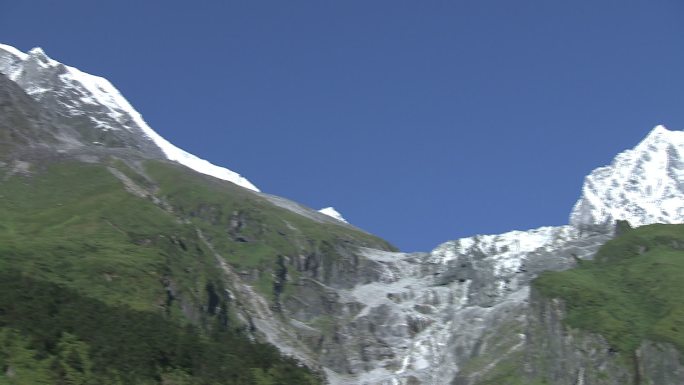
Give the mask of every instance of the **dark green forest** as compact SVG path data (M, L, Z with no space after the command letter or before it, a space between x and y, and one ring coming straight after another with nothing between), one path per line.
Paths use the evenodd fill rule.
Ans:
M0 185L0 384L32 385L37 384L234 384L279 385L320 383L319 377L292 359L282 357L274 347L256 341L247 324L238 320L235 304L231 303L226 293L225 278L214 255L200 238L195 227L160 207L151 199L130 194L106 166L71 162L61 162L50 165L38 165L27 174L5 174ZM232 191L223 190L227 197Z
M260 384L315 384L314 378L294 361L283 357L272 346L253 342L238 332L218 325L206 336L190 324L183 326L169 320L161 314L131 309L127 306L114 306L80 295L75 291L56 284L36 280L17 271L0 272L0 366L6 374L9 370L13 375L0 379L0 383L15 384Z

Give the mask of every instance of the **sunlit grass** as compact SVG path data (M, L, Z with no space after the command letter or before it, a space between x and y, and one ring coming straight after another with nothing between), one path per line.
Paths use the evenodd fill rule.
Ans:
M617 238L606 243L599 251L594 261L583 261L577 268L562 272L548 272L541 275L533 284L546 296L560 298L566 301L568 312L566 321L569 325L603 335L613 347L620 351L631 352L645 339L671 343L684 352L684 252L684 225L667 225L655 224L634 229Z

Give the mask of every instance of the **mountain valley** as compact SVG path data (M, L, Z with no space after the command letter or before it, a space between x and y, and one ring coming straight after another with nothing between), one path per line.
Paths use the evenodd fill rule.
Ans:
M611 165L598 168L588 176L567 225L470 237L446 242L425 253L402 253L389 243L350 224L332 206L319 211L262 191L240 174L187 153L159 136L109 82L52 60L39 48L25 53L0 44L0 345L0 384L195 384L538 385L676 385L684 383L684 313L678 301L684 291L684 133L657 126L635 148L619 154Z

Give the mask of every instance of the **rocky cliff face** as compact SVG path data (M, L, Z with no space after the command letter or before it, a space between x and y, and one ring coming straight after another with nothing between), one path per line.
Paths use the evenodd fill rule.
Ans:
M567 314L563 301L544 297L533 289L530 296L530 305L526 316L524 374L529 382L542 378L555 385L643 385L647 384L672 385L684 383L684 366L680 352L671 345L646 341L632 354L617 353L602 336L568 327L563 321Z
M326 293L328 312L318 312L314 318L301 304L293 304L290 316L310 327L301 331L302 340L308 332L309 345L321 359L331 384L446 384L459 376L462 384L472 384L488 366L482 362L489 360L493 363L523 349L523 336L530 280L541 271L567 268L574 265L577 258L590 258L599 246L609 238L609 234L595 233L582 235L572 226L542 228L525 232L515 232L494 236L478 236L445 243L430 253L392 253L362 248L360 256L376 277L369 276L352 287L342 289L321 284L319 289Z

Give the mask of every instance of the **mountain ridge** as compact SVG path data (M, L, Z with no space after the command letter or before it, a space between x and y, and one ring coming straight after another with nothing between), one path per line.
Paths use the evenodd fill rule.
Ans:
M26 54L10 46L0 44L0 72L4 73L12 80L24 85L26 92L36 98L40 99L42 94L56 92L54 84L47 84L43 86L31 84L32 80L31 76L37 77L44 76L41 72L55 72L62 84L67 84L73 89L77 89L80 94L80 99L83 104L95 104L106 108L104 114L111 119L94 121L103 130L138 130L142 133L144 138L150 141L163 152L164 156L169 159L187 166L193 170L225 180L255 191L260 190L245 178L229 169L214 165L187 152L175 146L162 137L145 122L142 117L109 81L103 78L85 73L75 68L67 66L49 58L41 48L33 48ZM82 105L67 106L65 113L74 112L78 115L82 110ZM101 144L98 140L92 144Z
M257 187L238 173L223 167L217 166L184 151L164 139L145 122L142 117L110 82L103 78L85 73L73 67L67 66L48 57L43 49L36 47L25 53L9 45L0 44L0 71L17 83L36 100L55 99L56 103L48 103L62 115L70 115L69 124L84 118L91 120L102 132L94 135L90 133L66 140L73 146L75 141L89 141L87 145L109 145L111 141L132 145L148 154L159 152L164 158L181 163L194 170L220 179L227 180L254 191L260 191ZM650 223L656 220L668 222L684 221L684 210L677 212L672 218L659 214L638 214L639 208L647 205L646 198L652 201L650 205L671 205L677 210L677 199L684 198L684 186L678 186L670 180L652 181L649 192L642 191L620 198L633 201L641 197L640 203L633 203L633 208L621 208L600 203L610 202L613 198L610 193L609 182L613 185L626 183L630 177L624 167L635 169L656 163L638 160L649 154L648 147L665 145L668 140L676 142L672 150L678 153L673 157L680 160L684 147L681 131L671 131L660 124L652 130L637 148L621 153L610 166L598 168L586 177L582 189L582 195L575 204L570 215L570 224L577 227L608 226L615 220L625 219L636 225ZM325 208L318 211L342 222L348 223L339 212ZM684 172L684 167L680 161L666 166L670 172ZM60 98L58 88L69 89L73 92L65 97L71 102L65 103ZM125 130L133 133L127 137L111 140L110 136L121 136ZM119 131L108 136L108 131ZM648 221L643 216L653 215ZM88 110L89 106L100 110ZM667 186L659 187L664 182ZM616 176L614 172L622 173ZM656 209L650 206L652 212ZM669 207L664 212L671 211Z
M146 278L146 296L132 297L150 309L158 306L194 324L220 316L217 306L232 310L235 323L247 326L249 332L327 374L329 384L413 385L418 384L478 384L500 362L520 358L528 339L523 330L536 320L530 312L530 284L540 272L566 270L592 259L603 243L614 236L614 221L631 218L637 226L655 221L677 222L684 211L681 133L658 126L639 145L618 155L612 165L597 169L586 178L582 196L573 209L569 225L468 237L443 243L427 253L400 253L387 243L332 217L291 201L216 178L173 161L145 131L116 95L94 97L81 81L71 82L75 70L52 61L38 48L26 55L0 46L0 95L11 114L0 116L0 125L18 148L52 149L59 155L44 162L18 156L0 165L10 202L2 201L8 222L0 228L11 246L49 267L47 271L28 265L54 280L61 279L53 259L42 259L25 240L37 231L48 233L46 248L60 256L71 237L83 228L117 238L111 245L78 238L78 245L93 255L102 252L160 247L166 260L154 262L168 270L164 275L147 267L132 271ZM81 188L103 187L92 201L86 192L70 200L75 216L52 197L33 215L41 220L28 225L22 222L19 202L31 209L26 195L41 193L21 186L47 178L69 198L69 183L76 185L81 173L101 182L97 187L84 182ZM96 288L98 297L118 296L120 289L108 291L117 281L117 274L107 271L81 277L73 267L60 272L84 280L60 280L80 290ZM114 197L106 211L78 215L82 203L91 208ZM166 225L165 233L157 234L157 227L135 220L142 213ZM123 202L133 208L116 212L116 202ZM668 203L664 215L658 206L665 199ZM194 286L209 281L214 289ZM114 263L115 270L134 274Z

